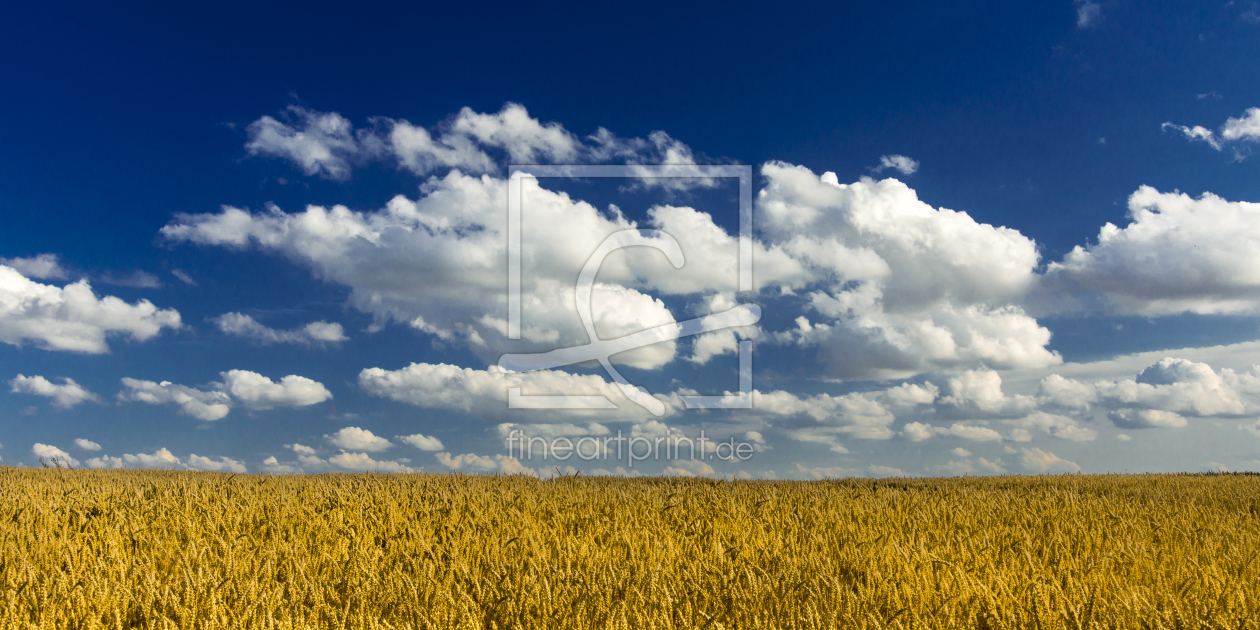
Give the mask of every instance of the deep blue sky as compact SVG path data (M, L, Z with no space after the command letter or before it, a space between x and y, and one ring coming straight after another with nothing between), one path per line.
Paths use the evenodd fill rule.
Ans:
M24 5L7 7L0 31L0 211L0 258L56 253L65 267L91 277L143 270L160 276L164 289L140 289L92 283L97 292L178 309L191 330L140 343L112 340L112 354L88 356L0 344L0 375L70 376L109 399L122 376L200 385L237 366L270 375L302 374L330 387L341 410L404 416L408 408L368 397L353 385L359 368L424 361L483 367L466 348L433 345L406 329L359 335L372 318L345 305L348 291L277 255L166 243L156 237L176 213L213 213L222 203L257 210L270 201L292 212L312 203L372 210L399 193L414 196L419 178L387 167L356 171L350 183L303 176L286 161L247 156L245 126L292 105L339 113L360 128L379 115L432 127L465 107L495 113L507 102L521 103L541 122L557 121L581 137L602 126L628 138L663 129L709 159L759 165L774 159L836 174L843 183L871 174L881 155L910 155L923 166L905 180L929 205L965 211L980 222L1014 228L1037 242L1044 265L1095 239L1103 223L1126 224L1126 200L1141 185L1196 195L1209 191L1232 201L1260 201L1256 158L1239 160L1159 127L1164 121L1215 128L1260 103L1260 34L1256 2L1101 2L1093 25L1078 27L1078 3L1054 2L898 2L801 5L637 3L631 6L275 4L217 3L213 6ZM27 443L57 439L63 447L97 421L114 427L115 455L169 445L177 454L198 448L253 463L287 442L331 432L345 422L308 427L301 410L274 410L247 431L212 437L167 407L132 404L38 412L65 421L35 428L16 411L41 399L8 393L0 409L4 462L30 460ZM1057 334L1049 347L1070 361L1101 359L1121 353L1250 341L1258 337L1254 314L1105 317L1055 316L1038 320ZM353 341L336 350L228 343L204 320L227 311L252 312L279 329L319 319L342 322ZM199 282L196 288L174 280L171 269L185 270ZM783 372L788 355L766 364Z

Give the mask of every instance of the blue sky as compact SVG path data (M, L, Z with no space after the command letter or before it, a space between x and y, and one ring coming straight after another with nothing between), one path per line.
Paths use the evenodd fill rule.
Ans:
M630 13L542 5L493 9L284 6L16 8L0 30L4 58L0 161L0 464L61 457L85 466L152 466L256 472L378 470L493 472L614 472L627 461L510 458L503 436L513 429L538 437L709 436L756 445L751 460L641 461L630 473L774 477L1256 469L1260 466L1260 157L1260 6L1253 2L1164 2L1157 7L1095 0L1034 3L899 3L801 8L639 5ZM615 336L752 302L763 309L758 326L644 348L615 359L625 375L667 404L658 418L613 390L603 369L582 365L547 374L503 375L495 370L498 355L584 343L571 288L584 259L607 234L632 226L660 228L680 241L688 264L675 271L649 250L613 254L594 295L597 329ZM508 164L749 164L754 172L757 292L734 292L737 191L730 182L687 180L673 186L549 179L526 193L524 341L504 338ZM755 342L753 410L684 410L677 396L735 389L738 339ZM607 412L507 410L506 389L528 393L605 392L620 409Z

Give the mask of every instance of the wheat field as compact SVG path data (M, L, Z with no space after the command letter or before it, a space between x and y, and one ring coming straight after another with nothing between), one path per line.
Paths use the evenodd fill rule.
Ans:
M0 468L2 628L1072 628L1260 628L1260 477L1240 475L1061 476L913 480L739 481L663 478L633 479L576 477L542 480L522 476L398 475L247 476L211 473Z

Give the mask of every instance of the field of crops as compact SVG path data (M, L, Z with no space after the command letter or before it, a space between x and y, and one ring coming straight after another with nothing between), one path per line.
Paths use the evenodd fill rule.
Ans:
M536 478L422 475L249 476L208 473L0 468L0 628L975 628L1260 628L1260 476L1226 475L1006 477L941 480L847 480L808 482L728 482L690 479Z

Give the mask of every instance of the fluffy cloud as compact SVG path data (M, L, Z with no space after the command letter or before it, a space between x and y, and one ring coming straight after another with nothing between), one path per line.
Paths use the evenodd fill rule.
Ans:
M68 466L75 467L79 466L79 461L57 447L40 443L35 443L30 451L38 458L45 460L50 464L55 464L59 463L64 466Z
M771 250L780 249L798 261L811 279L827 280L809 293L809 308L818 313L815 322L802 316L786 335L800 345L817 347L834 377L899 377L927 370L985 364L994 367L1042 367L1061 362L1059 356L1044 349L1051 335L1017 305L1036 282L1037 253L1035 243L1014 230L978 223L965 213L934 208L920 201L912 190L894 179L841 184L832 172L818 176L806 168L770 162L761 169L768 182L758 195L759 218Z
M386 439L376 436L371 431L355 427L346 427L331 435L324 436L329 442L347 451L358 451L377 452L387 450L394 445Z
M244 474L248 472L246 466L240 462L224 456L216 460L194 454L190 454L187 463L187 467L197 470L217 472L228 472Z
M1039 448L1022 448L1021 465L1026 469L1037 473L1056 472L1081 472L1080 466L1073 462L1062 459L1051 452L1044 451Z
M1260 313L1260 203L1230 202L1207 192L1197 199L1182 193L1162 193L1145 185L1128 198L1130 224L1122 228L1109 223L1101 229L1096 245L1076 248L1059 263L1050 264L1045 279L1049 288L1079 296L1087 306L1090 294L1100 296L1111 310L1125 314L1162 315L1184 312L1205 313Z
M351 287L350 302L362 311L375 315L379 325L389 321L406 322L445 341L460 339L490 363L507 348L545 350L588 342L574 308L574 277L598 245L611 233L636 227L619 216L606 216L594 207L526 183L530 215L523 228L524 258L527 262L522 299L525 340L517 346L506 342L506 236L506 182L486 176L476 178L454 171L441 179L430 180L418 201L396 196L382 211L361 214L340 206L330 209L313 206L293 215L274 209L258 214L227 207L220 214L183 216L161 230L166 238L212 245L239 247L254 244L310 266L319 277ZM616 336L674 322L663 302L623 284L641 276L633 261L615 257L605 267L592 299L594 324L602 336ZM669 341L619 355L614 360L639 367L655 367L673 359L675 342ZM646 270L670 266L659 251L643 251L630 255L652 260ZM549 234L555 224L567 225L566 238L558 241ZM704 277L706 267L697 263L694 275Z
M41 279L66 279L68 275L67 271L61 267L57 254L44 253L28 258L17 257L13 258L0 258L0 265L8 266L28 278Z
M12 267L0 264L0 341L15 345L30 341L43 349L98 354L110 351L105 338L109 335L126 335L137 341L144 341L158 335L164 327L177 329L182 326L179 313L172 309L160 310L145 299L131 305L113 296L97 298L86 279L67 285L63 288L34 282Z
M332 398L332 394L322 384L308 378L295 375L285 376L277 383L262 375L254 372L241 370L233 370L222 373L226 390L232 397L251 409L264 410L279 407L297 407L313 405Z
M221 391L205 391L171 383L170 381L156 382L125 377L121 379L125 390L119 393L118 398L123 401L136 401L151 404L175 404L179 406L182 413L204 421L214 421L222 418L230 412L232 401L226 393Z
M961 424L956 422L949 427L937 427L918 422L906 424L900 433L908 439L915 442L927 440L935 436L950 436L972 441L982 442L989 441L1003 441L1000 433L988 427Z
M341 180L349 178L352 161L357 161L362 153L369 151L376 143L370 134L362 133L356 134L351 123L337 113L322 113L291 105L283 116L290 124L265 115L247 127L249 139L244 148L251 154L288 159L309 175Z
M1080 442L1091 441L1097 437L1097 431L1081 426L1077 420L1071 417L1039 411L1021 419L1004 421L1007 425L1014 425L1011 436L1011 441L1026 442L1032 439L1031 433L1037 431L1057 438Z
M9 382L12 393L23 393L47 397L52 399L53 406L69 409L85 401L102 402L100 397L84 388L72 379L64 376L60 385L52 383L42 376L33 376L29 377L19 374Z
M161 448L151 454L124 454L121 458L104 455L87 460L86 464L89 468L100 469L129 468L186 468L185 464L166 448ZM219 462L214 462L206 458L198 458L199 462L214 466L228 466L230 471L230 466L227 462L238 465L240 463L224 458ZM206 470L214 470L213 467ZM235 472L245 472L240 470ZM190 457L198 457L194 455Z
M919 169L919 162L906 156L893 154L895 155L884 155L880 157L880 166L874 170L876 173L885 169L893 169L905 175L912 175Z
M395 436L399 441L424 451L440 451L444 449L442 442L436 437L419 434L413 434L406 436Z
M83 438L79 438L74 440L75 445L82 450L89 451L101 451L101 445L92 441Z
M485 419L504 418L508 411L508 388L520 387L522 396L569 395L602 395L619 406L617 410L550 409L537 412L547 417L560 415L612 417L627 419L650 417L646 410L626 400L619 388L596 375L576 375L558 371L542 371L513 374L494 366L482 371L445 364L414 363L405 368L389 371L379 368L364 369L359 376L359 387L371 394L422 407L458 410ZM665 405L667 417L681 406L678 399L657 395Z
M268 327L258 322L251 316L231 311L211 320L226 334L243 337L263 343L297 343L301 344L322 343L335 343L348 340L340 323L331 323L322 321L314 322L295 330L279 330Z
M670 465L665 467L663 474L667 476L691 477L698 476L705 476L715 474L715 470L707 463L701 460L691 459L693 460L672 460Z
M435 453L435 458L444 466L452 470L467 470L471 472L488 473L523 474L537 477L536 471L524 466L515 458L498 454L491 456L482 456L471 453L459 455L452 455L446 452Z
M366 453L357 453L343 452L328 458L328 462L333 465L345 470L369 472L413 472L415 470L402 461L376 460Z

